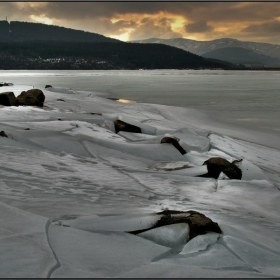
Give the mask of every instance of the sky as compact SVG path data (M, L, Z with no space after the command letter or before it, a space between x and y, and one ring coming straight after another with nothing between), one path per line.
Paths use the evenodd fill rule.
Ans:
M20 21L44 23L97 33L109 37L119 39L123 41L140 40L151 38L160 38L164 39L177 38L183 38L204 41L222 38L233 38L239 40L280 44L280 2L175 2L171 1L157 2L137 2L133 1L119 2L51 2L0 2L0 20L5 20L7 15L9 21Z

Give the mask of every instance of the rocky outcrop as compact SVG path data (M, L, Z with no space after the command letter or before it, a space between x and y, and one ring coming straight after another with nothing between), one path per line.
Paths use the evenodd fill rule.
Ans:
M45 88L52 88L52 85L46 85Z
M241 169L237 167L234 163L231 163L225 159L218 157L214 157L216 158L211 158L207 160L202 164L207 166L208 173L198 176L201 177L209 177L217 179L222 171L229 179L237 179L241 180L242 174L242 173Z
M42 107L45 100L45 96L43 92L39 89L30 89L32 90L28 90L27 93L30 93L38 99L38 100L42 105Z
M44 99L45 101L45 96L43 92L39 89L32 89L25 92L24 90L17 98L19 106L20 105L36 106L43 107Z
M0 83L0 87L5 86L12 86L14 84L10 83Z
M160 143L169 143L173 145L182 155L186 154L186 151L181 147L179 143L179 139L174 137L175 138L169 137L166 137L162 138Z
M0 134L1 137L7 137L8 139L8 137L4 131L1 131Z
M116 133L120 132L118 131L123 131L135 133L142 133L141 128L138 127L122 121L120 120L116 120L114 123Z
M129 232L133 234L138 234L145 231L164 226L173 224L182 223L186 223L189 225L190 229L189 240L199 235L206 234L204 233L211 232L222 233L222 231L218 224L207 217L203 214L192 210L186 211L165 210L156 214L163 216L156 222L156 224L150 228L144 230Z
M17 98L15 96L13 92L2 92L4 93L0 93L0 104L6 106L17 106L18 104Z

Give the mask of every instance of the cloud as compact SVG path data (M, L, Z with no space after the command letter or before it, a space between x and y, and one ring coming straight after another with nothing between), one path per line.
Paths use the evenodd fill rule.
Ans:
M253 33L270 34L275 34L280 35L280 21L276 20L274 20L274 21L262 23L263 24L253 24L248 26L242 30L240 31L244 32Z
M138 40L150 38L173 38L177 38L182 36L181 33L176 32L172 30L171 23L169 19L165 17L157 19L149 18L150 17L145 17L141 19L140 23L137 24L137 28L130 32L129 39L132 40ZM149 34L148 36L146 35Z
M193 33L202 33L212 31L214 29L213 26L207 24L207 22L203 20L202 20L200 21L199 21L185 25L185 28L186 32Z
M210 1L176 2L169 1L153 2L126 1L120 2L111 2L107 1L99 2L92 2L50 1L48 2L0 2L0 20L4 20L8 15L8 20L16 21L51 22L55 25L97 33L112 37L122 36L122 38L131 39L144 39L153 37L166 38L182 37L200 40L208 40L223 37L243 38L260 39L260 33L266 33L266 41L272 40L276 43L279 26L278 20L280 13L280 2L214 2ZM280 44L280 35L278 41Z
M30 14L30 19L33 21L35 21L39 23L47 24L51 25L49 24L53 24L53 20L46 17L45 16L44 14L43 14L39 16L31 15Z

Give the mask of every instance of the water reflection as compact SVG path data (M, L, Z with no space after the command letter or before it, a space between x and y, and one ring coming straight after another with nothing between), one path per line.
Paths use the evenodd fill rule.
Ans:
M106 99L114 100L118 102L125 103L136 103L138 102L133 100L127 99L122 99L112 98L108 98Z
M117 99L116 101L123 103L137 103L137 101L126 99Z

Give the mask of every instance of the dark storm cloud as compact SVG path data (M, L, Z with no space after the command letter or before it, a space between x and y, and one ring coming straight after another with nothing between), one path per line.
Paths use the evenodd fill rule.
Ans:
M222 20L248 20L257 19L268 20L275 16L275 17L279 16L280 8L280 3L272 2L265 3L251 2L130 2L58 2L53 2L51 1L41 6L36 4L41 2L32 2L34 5L17 6L15 2L1 2L1 10L6 7L15 13L28 14L33 13L43 13L50 17L71 20L82 19L86 17L111 17L117 14L137 13L138 14L155 14L161 12L166 12L180 15L188 17L192 22L203 20L207 21Z
M207 24L207 22L202 20L203 21L200 21L188 24L185 27L186 32L193 33L201 33L208 32L213 30L213 28L212 26Z
M118 2L74 2L64 1L60 2L50 1L48 2L0 2L0 20L7 18L13 21L33 21L44 22L71 28L84 30L101 34L108 36L117 36L129 32L126 38L131 39L141 39L153 37L169 38L180 37L187 37L189 33L194 38L199 38L203 40L213 39L216 37L229 37L233 36L237 39L241 36L248 34L248 38L259 38L260 32L264 33L267 31L275 40L280 19L280 2L213 2L209 1L197 2L174 2L170 1L158 2L136 2L132 1Z
M280 35L280 21L271 21L273 22L268 22L261 24L256 24L250 25L242 30L242 32L256 33L260 33L263 34L263 33L268 34L275 33L279 35Z
M0 3L1 5L1 11L3 5L9 6L14 12L22 15L27 14L44 14L50 17L67 20L81 20L86 17L111 17L117 14L126 14L130 13L145 14L155 14L161 12L168 12L176 14L183 14L192 11L194 3L174 2L99 2L70 2L66 1L58 2L48 1L50 2L30 2L34 5L28 5L29 2L21 2L27 4L21 6L14 2L9 3L5 2ZM38 5L41 3L46 3L46 5Z

